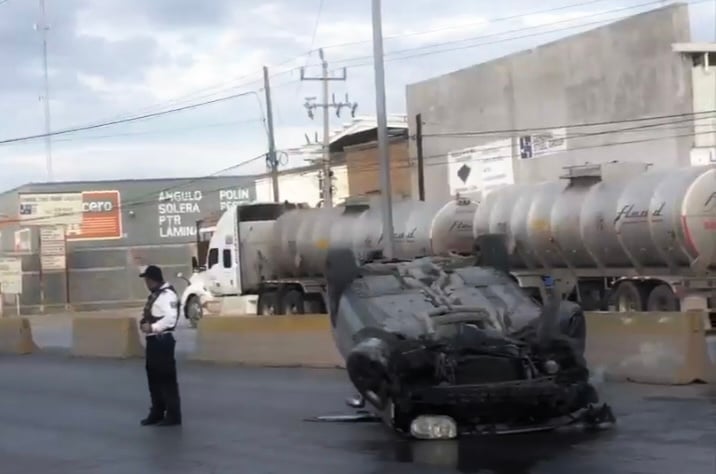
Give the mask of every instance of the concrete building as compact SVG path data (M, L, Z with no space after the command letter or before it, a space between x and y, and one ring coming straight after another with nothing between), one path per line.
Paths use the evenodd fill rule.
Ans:
M63 308L68 304L77 309L103 308L136 304L146 298L146 290L137 275L139 266L153 263L163 266L167 278L179 287L184 287L174 277L177 271L189 271L196 240L196 221L206 214L220 211L237 203L256 200L254 178L249 176L175 179L160 179L28 184L0 195L0 250L3 257L21 257L23 271L20 304L24 313ZM39 258L50 250L40 248L40 226L50 222L41 215L48 212L53 200L76 198L80 201L78 211L68 212L60 220L73 222L66 225L66 261L53 257ZM5 295L6 310L13 310L15 297Z
M443 200L456 193L479 193L500 185L515 182L534 182L557 179L568 165L622 161L649 162L659 168L690 165L694 137L692 112L706 108L714 110L714 72L700 82L693 74L694 64L689 54L674 51L674 44L688 42L690 38L688 5L674 4L619 21L578 35L407 86L407 111L411 121L411 136L415 131L414 116L422 113L425 166L426 198ZM710 87L711 105L701 103L703 98L694 95ZM411 156L416 157L416 143L411 141ZM412 169L413 190L417 179L417 169Z

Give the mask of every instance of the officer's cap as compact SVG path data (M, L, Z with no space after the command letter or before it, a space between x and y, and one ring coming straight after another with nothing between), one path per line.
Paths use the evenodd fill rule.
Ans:
M154 265L150 265L145 268L145 270L138 275L143 278L148 278L154 281L159 282L163 282L163 275L162 271L158 266Z

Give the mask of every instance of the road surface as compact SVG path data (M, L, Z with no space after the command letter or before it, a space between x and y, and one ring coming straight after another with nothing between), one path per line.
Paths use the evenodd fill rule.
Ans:
M0 458L2 474L53 473L151 474L160 473L232 474L241 472L315 474L464 472L506 474L548 473L552 474L653 473L712 474L716 472L716 405L707 385L671 388L639 385L608 385L600 388L620 419L617 428L593 435L557 435L548 433L468 440L460 442L413 442L399 439L375 423L309 423L302 419L316 415L348 412L342 401L351 391L342 370L254 369L180 362L180 380L185 424L178 428L139 427L139 421L148 409L142 360L116 361L71 358L61 354L38 354L29 356L0 356Z

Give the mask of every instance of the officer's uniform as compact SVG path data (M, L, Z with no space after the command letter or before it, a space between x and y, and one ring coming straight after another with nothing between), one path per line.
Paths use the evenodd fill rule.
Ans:
M181 411L175 359L175 347L176 343L173 332L177 325L179 318L179 303L176 291L169 283L164 282L158 288L151 292L143 311L142 323L151 322L151 333L146 334L146 371L152 406L149 416L141 422L145 425L152 424L169 425L181 423ZM151 277L152 272L149 268L141 276ZM161 272L158 268L154 267L159 275L159 281L162 281Z

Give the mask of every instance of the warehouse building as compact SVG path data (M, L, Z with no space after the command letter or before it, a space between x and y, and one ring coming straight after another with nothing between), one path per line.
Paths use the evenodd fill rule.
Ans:
M19 302L23 313L56 310L70 305L75 309L107 308L136 304L146 298L146 289L138 274L138 267L151 263L161 265L174 283L176 272L191 270L191 257L195 251L197 228L196 222L208 214L219 212L234 204L256 200L255 180L253 176L223 177L172 179L152 179L28 184L0 194L0 243L3 257L20 257L22 261L22 291ZM38 225L63 224L66 231L65 258L57 240L48 245ZM14 296L5 294L5 311L12 311L15 306ZM59 208L68 209L55 219L42 219Z
M270 173L252 176L98 181L29 184L0 194L0 258L21 258L21 289L19 304L22 314L52 311L68 307L79 310L136 305L146 299L146 288L137 275L140 266L152 263L162 266L168 279L181 291L185 285L175 274L191 272L191 256L198 256L197 239L205 239L207 231L226 208L233 205L256 201L273 201L273 181ZM358 117L333 132L330 139L332 195L334 206L350 196L374 192L378 182L377 126L375 117ZM279 170L279 199L304 203L316 208L323 205L323 157L321 144L308 143L304 146L287 151L291 157L281 156L279 161L290 162L290 158L299 158L308 164ZM395 188L405 195L410 195L409 170L407 164L407 122L405 116L390 117L391 152L394 156L392 175ZM13 288L1 288L6 313L16 310ZM65 239L62 244L48 232L48 224L61 224ZM47 218L58 213L60 218Z
M417 113L421 115L423 156L427 198L444 200L457 193L478 195L497 186L517 182L535 182L559 179L567 166L615 161L647 162L658 168L682 166L713 160L713 116L693 116L695 112L715 109L714 96L715 85L713 71L702 72L710 56L701 48L689 46L690 30L688 6L682 3L667 6L535 48L410 85L406 90L408 115L411 119L411 135L415 134ZM410 156L417 157L417 142L411 139ZM412 182L417 183L417 170L413 167ZM695 141L695 136L711 137Z

